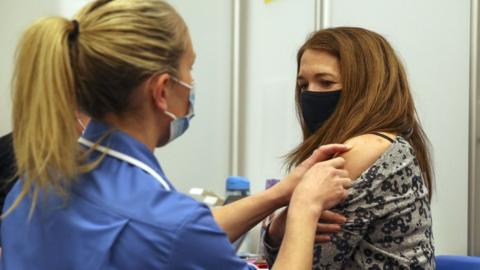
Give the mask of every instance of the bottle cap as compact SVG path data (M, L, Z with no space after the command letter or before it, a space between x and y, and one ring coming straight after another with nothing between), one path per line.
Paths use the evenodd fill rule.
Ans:
M226 190L230 191L235 190L242 190L242 191L246 190L250 190L250 183L248 179L244 177L240 176L229 176L226 181Z
M265 189L267 189L273 186L279 182L281 181L278 179L267 179L265 183Z

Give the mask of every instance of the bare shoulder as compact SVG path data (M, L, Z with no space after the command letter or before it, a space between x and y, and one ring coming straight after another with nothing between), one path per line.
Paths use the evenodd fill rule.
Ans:
M377 135L371 134L365 134L349 139L344 143L353 146L351 150L339 156L344 158L346 162L345 169L349 172L352 179L356 179L366 170L372 165L374 164L377 159L381 157L384 152L388 149L391 144L390 141ZM396 135L387 133L381 133L384 135L394 140L395 136Z

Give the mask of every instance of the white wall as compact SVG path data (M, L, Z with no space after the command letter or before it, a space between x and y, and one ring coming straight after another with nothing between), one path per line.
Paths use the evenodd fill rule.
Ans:
M230 98L231 80L232 18L232 1L216 0L191 1L187 0L171 0L170 2L177 8L189 27L191 33L194 49L197 55L197 59L193 69L196 89L196 101L195 106L196 114L188 131L171 144L156 150L157 156L168 176L179 190L186 191L191 187L204 187L223 195L225 187L224 181L229 174L230 150Z
M477 99L475 111L476 121L476 139L475 176L475 180L474 189L469 192L477 195L473 198L469 198L473 200L473 205L470 213L474 213L474 217L471 217L472 221L471 226L476 229L472 238L473 243L470 252L472 253L469 255L480 256L480 176L480 108L480 71L479 67L480 59L480 50L479 46L480 42L480 33L477 32L480 31L480 20L478 16L480 15L480 6L477 1L476 6L476 32L477 30L476 39L476 44L472 44L473 54L476 54L476 62L471 62L475 67L477 71L476 74L470 74L476 77L476 91Z
M91 2L88 0L57 0L58 4L57 9L59 11L60 15L71 19L76 13L78 11L88 3Z
M331 21L332 26L344 25L365 27L383 34L392 44L402 59L407 70L419 115L433 146L436 186L433 202L433 226L437 254L467 254L468 124L469 72L469 1L431 0L418 1L414 0L391 1L377 0L325 0L327 16ZM253 181L253 190L262 190L266 178L281 176L281 157L300 141L299 128L294 115L293 90L295 79L295 53L314 24L313 1L286 1L274 1L268 6L262 1L248 1L248 17L246 57L246 109L244 113L246 124L245 139L244 174ZM255 246L251 245L249 249L255 251Z
M389 39L404 61L411 84L420 118L433 146L436 186L432 207L433 211L433 230L435 238L437 254L467 254L467 231L468 145L469 63L469 42L470 2L466 0L460 1L438 0L419 1L413 0L393 1L371 0L358 1L348 0L331 1L331 26L352 25L366 27L384 35Z
M247 6L244 16L246 45L243 57L245 64L242 68L245 73L245 78L243 92L245 99L244 109L242 113L245 123L243 127L243 169L241 173L247 176L252 182L252 191L259 191L265 188L265 180L269 178L282 178L284 173L282 169L283 157L301 141L300 127L297 122L294 104L294 90L296 79L296 53L299 47L305 40L308 34L314 30L314 1L307 0L275 1L267 5L262 1L250 0L243 3ZM246 247L251 251L256 251L258 242L258 230L254 230L251 234L251 240Z
M34 0L22 0L21 2L14 0L0 0L0 34L1 38L0 47L0 136L11 131L11 106L10 83L13 71L14 54L19 39L26 27L39 17L53 14L56 9L56 0L44 0L40 1Z
M253 190L259 191L264 189L266 178L281 178L284 173L282 169L283 161L282 157L301 141L301 130L296 118L294 96L294 91L296 79L296 52L306 38L314 29L314 2L307 0L295 1L274 1L270 4L266 4L262 1L248 1L247 11L244 17L247 23L246 28L246 45L244 58L246 62L244 68L246 78L244 91L245 99L245 109L242 116L245 117L244 136L244 173L253 183Z
M186 191L193 186L206 187L220 194L224 193L224 179L228 176L230 140L229 127L230 115L231 39L231 18L232 8L231 1L217 0L189 1L185 0L173 0L169 2L176 7L189 25L195 49L197 53L197 61L193 70L197 92L196 115L188 132L172 144L156 151L158 157L168 176L181 191ZM11 114L10 81L12 76L14 51L19 37L32 21L40 16L61 15L70 18L89 1L85 0L46 0L42 1L26 0L21 1L3 0L0 3L0 33L2 37L0 52L0 135L9 132L11 128Z
M383 34L392 44L403 60L409 77L416 104L422 123L433 146L436 187L432 204L433 214L433 229L437 254L467 254L467 239L468 155L469 71L470 1L430 0L419 1L413 0L392 1L374 0L335 0L330 2L331 26L351 25L368 28Z
M431 0L418 1L412 0L392 1L372 0L326 0L330 5L331 25L351 25L367 27L387 36L404 61L422 122L433 144L437 184L433 205L434 226L437 254L466 254L467 243L467 184L468 122L469 0ZM243 121L241 143L243 147L241 173L251 179L253 192L263 190L265 178L282 177L282 156L301 141L300 130L295 117L293 93L296 68L295 53L314 27L314 0L277 0L269 4L257 0L241 1L245 8L243 16L244 31L242 36L244 40L241 93L245 102L241 104ZM220 0L189 1L185 0L169 0L177 8L189 26L198 58L194 68L197 90L197 113L188 132L172 144L155 152L168 176L180 190L184 191L193 186L202 186L221 194L224 189L224 178L229 175L230 147L230 123L232 24L232 1ZM0 0L0 34L2 38L0 45L0 134L10 131L10 87L13 53L19 36L31 21L39 16L59 13L69 17L87 0L21 0ZM254 231L247 249L255 252L258 234Z

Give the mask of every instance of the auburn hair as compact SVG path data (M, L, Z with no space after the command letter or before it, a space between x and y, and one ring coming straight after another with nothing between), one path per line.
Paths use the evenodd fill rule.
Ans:
M412 146L422 172L423 179L429 191L429 198L431 199L433 180L433 174L429 149L430 143L420 123L414 104L406 74L402 64L387 40L379 34L365 29L353 27L337 27L314 32L301 47L297 54L297 76L299 71L303 54L307 50L317 50L326 52L337 58L339 62L342 88L342 93L336 109L331 116L319 129L312 133L308 129L303 118L300 100L301 88L297 83L295 91L295 98L297 113L303 132L303 142L287 155L287 164L290 169L305 160L319 145L334 143L342 143L353 137L374 132L389 132L403 135Z

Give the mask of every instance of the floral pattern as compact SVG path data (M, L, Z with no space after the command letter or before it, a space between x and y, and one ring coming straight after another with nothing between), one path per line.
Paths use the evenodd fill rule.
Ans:
M401 137L397 137L384 154L355 181L346 200L332 209L347 216L347 222L343 227L342 232L332 235L332 241L315 245L314 254L313 269L317 270L324 269L328 270L337 269L366 269L370 270L385 269L435 269L435 262L430 205L428 199L428 190L422 178L420 168L413 149L409 143ZM265 249L268 262L272 265L279 250L267 246L264 240Z

